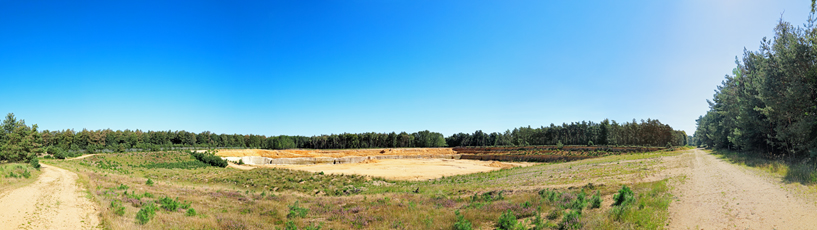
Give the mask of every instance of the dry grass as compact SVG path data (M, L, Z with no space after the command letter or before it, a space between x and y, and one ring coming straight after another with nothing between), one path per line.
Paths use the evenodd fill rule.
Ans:
M22 163L5 163L0 165L0 193L11 190L21 187L25 186L37 180L37 179L42 172L34 168L30 164ZM26 172L30 173L28 178L22 176Z
M663 169L661 158L679 154L676 152L664 152L614 156L564 163L543 164L529 167L504 169L496 171L448 177L427 181L395 181L352 175L332 175L284 169L255 169L248 171L229 168L200 167L184 168L191 159L187 153L159 152L143 153L105 154L73 161L49 160L43 162L77 172L95 200L101 204L103 225L111 229L263 229L282 228L289 222L300 227L321 225L325 229L450 229L457 210L478 229L491 229L503 211L513 210L522 221L529 221L537 212L544 216L552 207L537 194L543 188L555 187L567 191L579 191L586 183L603 184L591 190L600 190L608 203L609 196L624 183L632 184L634 178L644 178ZM160 208L155 217L143 225L137 224L135 217L140 208L165 196L190 205L198 214L194 216L185 215L186 209L167 211ZM595 219L604 220L607 213L604 208L588 211L584 218L592 226L637 226L616 220L610 224L592 224ZM503 198L491 201L473 200L472 195L503 191ZM288 216L291 207L297 201L300 207L308 209L306 217ZM124 213L120 217L110 202L124 204ZM145 185L147 178L155 182L153 186ZM168 168L146 168L157 164ZM153 197L144 197L145 193L151 193Z

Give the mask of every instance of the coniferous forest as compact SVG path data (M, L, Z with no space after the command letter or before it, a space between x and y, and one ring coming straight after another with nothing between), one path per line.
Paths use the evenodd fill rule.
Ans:
M640 146L678 146L688 144L688 138L683 131L677 131L657 120L635 121L622 123L606 120L599 123L582 121L568 124L544 126L538 128L522 127L504 131L488 133L478 130L473 133L459 133L446 137L439 133L426 130L412 133L401 132L381 133L348 133L313 136L270 136L247 134L218 134L207 131L197 133L185 131L99 130L89 130L75 131L70 129L57 131L43 130L39 132L37 125L30 126L10 113L3 121L3 130L0 140L2 148L2 160L16 161L29 159L37 153L47 152L60 155L69 152L122 152L144 150L154 151L194 147L199 148L242 148L287 149L295 148L314 149L392 148L415 147L499 146L558 145L617 145Z
M727 75L715 91L713 100L709 101L710 111L696 120L698 126L694 136L694 142L712 148L736 150L761 154L768 157L775 156L800 157L817 156L817 87L817 45L817 30L813 12L804 26L795 26L781 19L774 29L774 37L770 39L763 38L760 43L760 49L756 51L745 50L741 59L736 60L736 65L731 75Z

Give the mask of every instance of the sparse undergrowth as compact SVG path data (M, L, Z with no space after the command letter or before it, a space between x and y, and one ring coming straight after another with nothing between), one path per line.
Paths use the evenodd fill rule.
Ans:
M428 181L386 181L382 179L353 175L333 175L282 169L256 169L245 171L229 168L206 167L184 168L144 167L150 164L187 162L193 158L188 154L176 152L159 152L155 153L128 153L99 155L73 161L45 160L50 164L77 172L87 180L93 196L108 207L102 210L105 227L113 229L152 228L201 229L346 229L351 228L378 229L481 229L500 226L527 229L582 228L587 229L650 226L663 224L660 207L646 201L644 208L631 208L618 219L612 218L611 207L601 205L604 196L609 196L617 191L611 186L584 187L586 194L580 188L558 191L563 194L572 194L569 201L552 202L549 197L532 192L507 190L519 186L544 185L590 181L603 175L625 175L644 172L644 168L657 164L656 158L675 154L667 152L613 156L560 164L548 164L442 178ZM649 190L651 184L634 185L632 189L636 196ZM658 197L663 197L666 191L653 193ZM650 215L643 214L647 208L652 211Z

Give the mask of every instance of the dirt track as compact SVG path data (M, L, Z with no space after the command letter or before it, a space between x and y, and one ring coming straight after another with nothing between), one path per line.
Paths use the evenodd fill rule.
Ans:
M669 229L814 229L817 225L817 219L814 215L817 210L814 201L802 200L784 189L782 184L778 181L771 180L752 171L733 164L728 163L700 150L693 150L681 156L687 160L689 165L685 182L679 184L673 192L678 199L670 204L670 214Z
M43 172L35 182L27 186L0 194L0 229L93 229L99 225L98 215L99 211L97 205L90 201L76 184L78 176L72 172L52 166L43 164L42 168Z

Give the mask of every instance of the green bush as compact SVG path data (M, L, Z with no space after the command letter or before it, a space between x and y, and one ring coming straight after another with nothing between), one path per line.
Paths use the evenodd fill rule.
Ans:
M32 167L38 170L39 170L41 166L37 157L36 156L32 158L29 162Z
M295 222L290 220L286 223L285 230L298 230L297 225L294 223Z
M588 202L586 198L586 195L584 191L581 191L574 200L569 203L568 208L579 211L579 212L586 207Z
M291 218L302 217L300 218L306 217L307 214L309 210L305 208L299 207L299 203L297 200L293 205L289 206L289 213L287 216L287 218Z
M129 186L123 184L119 184L121 185L116 188L120 190L125 190L129 189Z
M592 197L590 201L590 208L600 208L602 201L601 196L599 191L596 191L598 192L594 195Z
M115 214L119 216L123 216L125 212L125 208L119 200L112 200L110 206L114 213Z
M30 178L31 175L29 171L27 169L25 170L21 173L22 176L27 179Z
M196 152L192 151L188 151L189 154L193 156L198 160L202 162L206 163L212 166L219 167L226 167L228 164L226 160L222 159L220 158L222 157L215 156L215 152L212 152L208 150L207 152L201 153Z
M457 220L454 224L453 228L456 230L472 230L472 226L471 222L463 218L465 217L460 214L459 210L456 210L455 213Z
M565 213L565 214L562 219L561 223L559 225L559 229L580 229L582 228L582 224L580 219L581 217L581 212L577 210L570 210Z
M164 197L160 199L159 200L159 204L160 202L162 208L168 211L170 211L172 212L177 210L181 205L182 204L178 202L178 198L175 199L175 200L168 197Z
M547 222L543 219L541 218L541 214L538 212L536 212L533 219L531 224L534 226L529 230L543 230L549 227L548 225L547 227Z
M502 213L497 223L497 230L524 230L525 228L524 224L518 221L516 217L511 210L508 210Z
M191 208L190 208L188 209L187 210L187 211L185 215L188 216L196 216L197 214L195 209Z
M146 181L146 185L150 186L154 185L154 183L150 178Z
M136 215L136 219L137 223L142 224L146 224L151 219L155 216L156 209L157 209L153 203L148 203L147 205L143 206L143 208L138 211Z
M613 206L626 206L631 203L635 200L635 197L633 192L630 188L625 185L618 192L618 193L613 196L614 202Z

